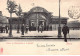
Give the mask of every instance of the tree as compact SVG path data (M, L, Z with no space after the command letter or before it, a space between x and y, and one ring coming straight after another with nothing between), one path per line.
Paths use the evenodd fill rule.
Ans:
M19 27L20 29L19 24L19 20L21 16L22 12L22 10L20 4L19 5L16 11L16 15L19 17L18 22L17 33L19 33Z
M12 13L15 13L16 11L17 4L13 1L7 0L7 10L8 10L10 14L10 19L9 20L10 28L9 37L12 37L12 23L11 25L12 19L11 20L12 16Z
M21 16L22 12L22 10L20 4L19 4L18 8L16 10L16 14L17 16Z

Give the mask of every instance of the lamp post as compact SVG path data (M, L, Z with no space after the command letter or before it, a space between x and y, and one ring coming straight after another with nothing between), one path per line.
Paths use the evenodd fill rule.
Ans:
M61 36L61 23L60 12L60 0L59 1L59 22L58 33L58 38L62 37Z

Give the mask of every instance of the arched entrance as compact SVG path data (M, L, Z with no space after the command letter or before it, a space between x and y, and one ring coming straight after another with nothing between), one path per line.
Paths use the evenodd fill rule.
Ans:
M32 31L34 31L39 30L39 26L41 26L42 24L43 30L43 31L48 30L48 27L51 19L50 16L51 16L49 12L43 8L41 7L35 7L31 9L27 14L25 20L26 18L26 24L30 25L29 26L29 30Z
M47 23L47 18L41 13L33 13L35 14L31 14L29 18L28 16L29 22L30 30L33 31L39 30L39 26L42 25L43 26L43 30L46 30L46 28L48 21Z

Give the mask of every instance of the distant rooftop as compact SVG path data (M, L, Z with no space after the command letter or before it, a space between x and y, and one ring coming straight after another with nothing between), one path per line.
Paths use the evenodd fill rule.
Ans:
M59 17L60 16L54 16L51 18L55 19L59 19ZM70 19L67 17L60 17L62 19Z
M37 6L38 7L33 7L32 10L31 8L29 12L47 12L45 13L49 12L45 9L41 7Z

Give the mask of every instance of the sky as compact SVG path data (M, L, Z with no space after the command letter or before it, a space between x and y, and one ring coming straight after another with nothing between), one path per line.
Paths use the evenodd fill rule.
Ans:
M20 4L23 11L23 12L27 12L32 8L36 6L39 6L45 8L47 11L52 12L53 16L59 16L59 0L12 0L15 1L17 5ZM75 20L71 18L70 18L68 14L68 9L72 6L79 6L80 4L80 0L61 0L61 14L60 12L62 18L63 17L69 17L70 22L71 20ZM7 9L6 10L7 6L7 0L0 0L0 12L1 10L4 16L8 16L9 18L10 15ZM15 13L14 15L13 13L13 17L16 17ZM79 21L80 19L80 18L78 19ZM34 5L33 6L33 4L34 4Z

